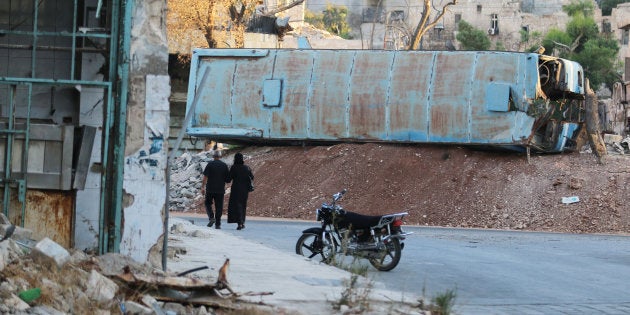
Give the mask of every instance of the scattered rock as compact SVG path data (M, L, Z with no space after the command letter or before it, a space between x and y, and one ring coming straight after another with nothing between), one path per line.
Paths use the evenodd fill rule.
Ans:
M61 268L70 258L70 255L68 251L60 245L48 238L44 238L35 245L32 250L31 255L35 261L53 268L53 263L57 268Z
M116 294L118 290L118 286L113 281L94 270L91 270L87 285L86 292L87 296L91 299L95 301L103 304L112 303Z

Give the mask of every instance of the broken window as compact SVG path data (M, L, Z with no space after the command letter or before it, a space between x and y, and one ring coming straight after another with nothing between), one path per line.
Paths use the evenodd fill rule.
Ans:
M444 29L444 25L440 23L441 24L437 24L434 28L434 34L437 39L442 39L442 38L441 34Z
M457 13L459 14L455 14L455 24L458 24L460 21L462 16L460 15L462 14Z
M404 21L405 19L405 12L402 10L395 10L390 12L389 20L392 21Z
M622 37L621 42L622 40L622 45L628 45L630 33L629 29L623 29Z
M608 33L612 32L611 25L610 21L606 20L605 19L602 23L602 32L604 33Z
M368 8L364 8L362 12L362 19L363 23L372 23L376 21L380 23L382 23L382 19L383 11L382 9L376 10L378 9L370 7Z
M498 24L498 14L491 14L491 24L489 29L488 32L489 35L496 35L499 33Z
M482 11L482 5L477 5L477 13L481 13Z

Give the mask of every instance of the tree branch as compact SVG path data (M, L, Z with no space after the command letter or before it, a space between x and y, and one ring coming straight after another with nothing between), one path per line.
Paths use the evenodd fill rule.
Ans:
M294 1L288 5L282 6L268 12L263 15L265 16L272 16L280 12L285 11L298 5L302 4L305 0L296 0L298 1Z
M442 10L433 22L426 24L430 16L430 0L425 0L425 10L421 19L414 33L412 41L409 50L419 50L419 44L421 39L428 30L433 27L442 19L446 12L449 6L456 5L458 1L454 0L450 2L443 6Z

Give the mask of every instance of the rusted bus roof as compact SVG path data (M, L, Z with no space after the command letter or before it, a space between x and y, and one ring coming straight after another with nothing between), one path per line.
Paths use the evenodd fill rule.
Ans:
M289 140L415 142L512 145L524 143L532 133L535 118L527 114L540 89L538 73L539 55L513 52L337 50L278 50L216 49L195 51L191 71L188 99L188 109L195 105L194 116L187 130L189 135L219 139L244 139L268 141ZM209 74L208 81L200 87L200 79L207 70ZM193 104L196 95L200 100Z

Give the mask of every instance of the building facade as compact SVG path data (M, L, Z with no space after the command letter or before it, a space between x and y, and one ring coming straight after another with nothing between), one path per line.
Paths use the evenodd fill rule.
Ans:
M164 231L166 185L165 180L167 146L163 140L168 134L170 84L167 73L168 57L165 22L166 0L54 0L48 1L8 0L0 2L0 149L0 190L3 194L2 211L13 223L33 230L34 238L48 237L68 248L72 247L92 252L121 252L139 261L146 261L150 251L157 244Z

